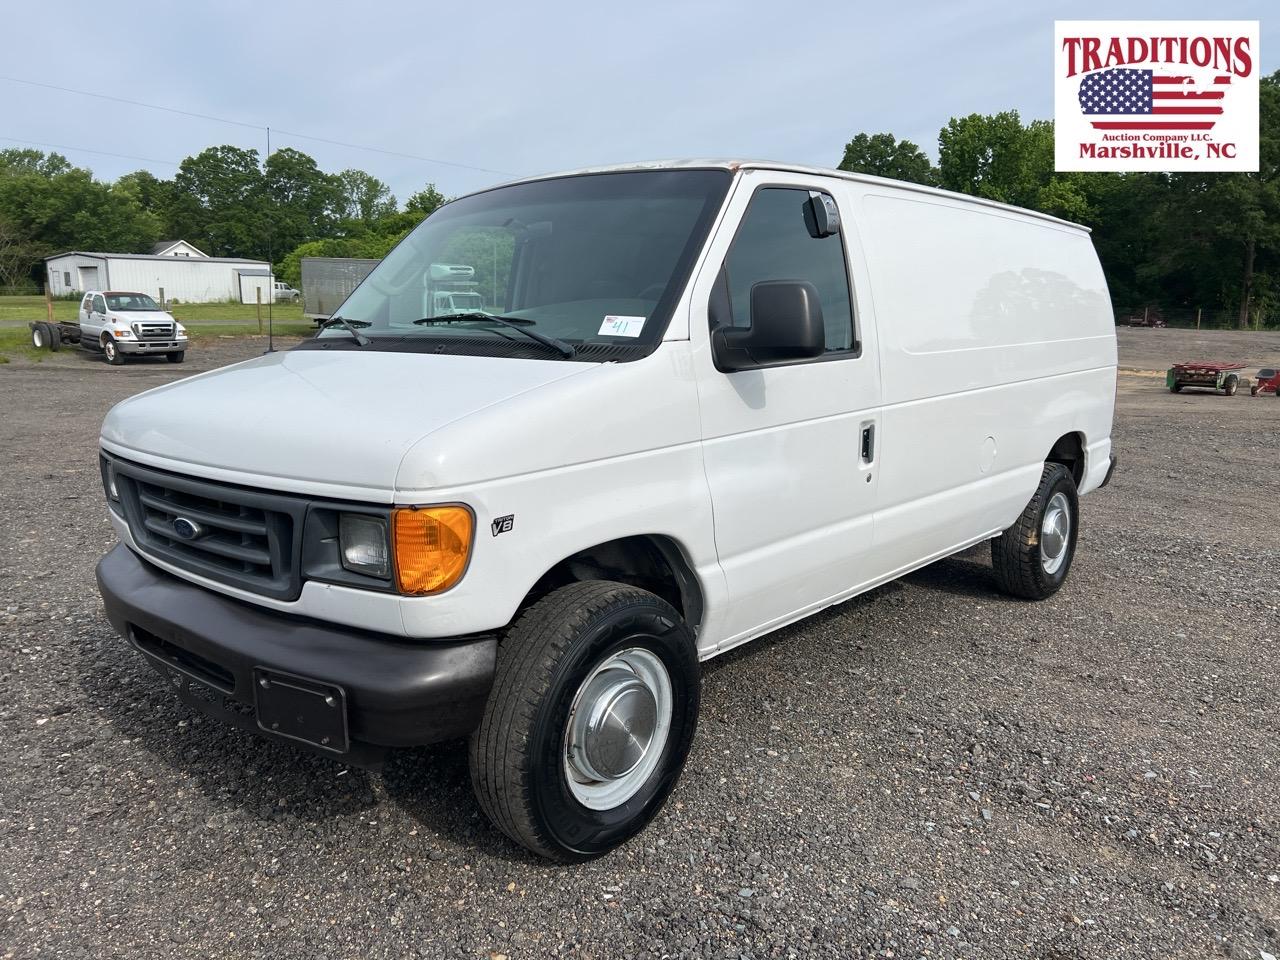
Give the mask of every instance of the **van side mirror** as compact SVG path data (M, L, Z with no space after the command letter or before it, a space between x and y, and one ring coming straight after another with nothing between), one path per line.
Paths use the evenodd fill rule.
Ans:
M711 334L714 364L721 372L732 372L776 363L809 359L819 356L825 351L825 330L821 303L815 286L808 281L790 280L758 281L751 289L751 326L747 328L717 327Z

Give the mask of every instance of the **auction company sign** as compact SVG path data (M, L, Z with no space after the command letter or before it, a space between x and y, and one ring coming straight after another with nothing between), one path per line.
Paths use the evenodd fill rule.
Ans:
M1058 171L1182 171L1187 170L1254 171L1259 170L1259 21L1056 21L1055 26L1055 166Z

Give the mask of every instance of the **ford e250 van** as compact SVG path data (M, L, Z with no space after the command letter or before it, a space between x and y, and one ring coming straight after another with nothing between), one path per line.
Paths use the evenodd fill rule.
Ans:
M1106 285L1086 229L1047 216L910 184L770 163L689 162L594 170L516 182L457 199L432 214L371 272L316 337L293 348L153 390L116 405L101 428L101 474L119 544L98 565L108 618L189 703L239 725L349 762L374 764L385 749L466 736L478 802L500 830L538 854L566 861L598 856L644 828L673 788L690 749L699 710L699 662L986 539L991 541L994 585L1019 598L1046 599L1067 580L1080 527L1079 499L1109 480L1117 350Z

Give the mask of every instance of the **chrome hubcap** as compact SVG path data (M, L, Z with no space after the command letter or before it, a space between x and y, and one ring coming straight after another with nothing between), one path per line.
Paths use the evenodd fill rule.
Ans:
M1058 492L1052 497L1045 511L1042 522L1040 540L1041 563L1045 572L1052 575L1061 568L1066 559L1070 540L1071 520L1069 503L1064 493Z
M631 648L615 654L597 666L580 686L574 699L565 733L564 766L571 792L579 802L591 809L611 809L631 798L649 778L659 761L670 729L673 699L669 674L659 658L643 648Z

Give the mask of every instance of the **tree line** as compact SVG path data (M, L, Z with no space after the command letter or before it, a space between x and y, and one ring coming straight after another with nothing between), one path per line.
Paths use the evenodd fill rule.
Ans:
M0 149L0 288L37 290L43 285L42 257L67 250L148 253L157 241L186 239L208 255L273 260L281 277L297 284L301 255L380 257L421 220L447 200L431 182L400 205L387 184L361 169L323 172L311 156L291 148L276 149L263 162L256 150L221 144L184 160L172 179L161 179L145 169L129 173L108 184L95 179L89 170L72 165L63 155L32 149Z
M1016 111L951 118L939 133L937 165L916 144L887 133L860 133L846 144L839 168L927 184L1041 211L1090 226L1117 312L1186 314L1201 308L1238 326L1280 326L1280 70L1261 82L1261 161L1259 173L1091 173L1054 171L1053 123L1037 119L1025 124ZM37 289L43 282L42 257L69 249L146 253L157 240L186 239L210 255L272 260L280 277L297 285L302 256L380 257L447 198L430 182L401 206L385 183L363 170L322 171L311 156L287 147L262 159L256 150L222 144L185 159L171 180L140 170L106 184L58 154L31 149L0 149L0 287Z
M1237 326L1280 326L1280 75L1280 70L1260 82L1260 170L1256 173L1127 173L1055 172L1053 125L1048 120L1023 123L1016 111L952 118L939 132L937 165L915 144L888 133L858 134L847 144L839 168L941 187L1044 212L1089 226L1108 281L1113 305L1118 314L1152 312L1185 318L1202 309Z

